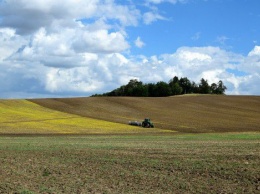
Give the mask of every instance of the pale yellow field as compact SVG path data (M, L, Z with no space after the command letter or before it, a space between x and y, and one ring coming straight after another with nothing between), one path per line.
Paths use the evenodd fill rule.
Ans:
M67 134L95 134L102 133L100 134L115 133L129 133L164 132L168 130L154 129L146 129L144 128L131 126L127 124L123 124L100 120L57 111L43 107L32 102L25 100L0 100L0 134Z

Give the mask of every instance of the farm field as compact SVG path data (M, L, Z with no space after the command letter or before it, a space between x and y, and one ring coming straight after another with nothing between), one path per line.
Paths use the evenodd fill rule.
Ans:
M210 134L189 134L167 135L119 135L43 136L0 136L0 193L178 193L260 193L260 133L254 133L212 133Z
M83 117L87 117L125 124L130 120L136 121L134 120L140 121L146 117L150 117L156 128L169 129L180 132L196 133L203 132L241 132L256 131L260 132L260 96L236 96L214 95L184 95L180 96L157 98L120 97L100 97L78 98L56 99L35 99L31 101L45 107L75 115L79 115Z
M166 130L156 129L142 129L140 132L140 127L129 126L129 125L100 120L67 113L43 107L31 102L27 100L0 100L0 135L3 134L98 134L127 133L155 133L166 132Z
M50 99L12 100L0 100L0 193L19 193L23 194L40 193L199 193L260 193L260 96L221 96L199 95L197 96L184 96L161 98L148 98L114 97ZM146 117L150 117L155 125L155 128L143 128L128 125L128 121L140 121Z

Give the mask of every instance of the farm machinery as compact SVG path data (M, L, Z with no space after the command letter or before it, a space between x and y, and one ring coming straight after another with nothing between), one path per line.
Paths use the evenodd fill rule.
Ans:
M129 125L140 126L144 127L145 128L154 128L154 125L149 118L145 118L142 122L134 121L129 121Z

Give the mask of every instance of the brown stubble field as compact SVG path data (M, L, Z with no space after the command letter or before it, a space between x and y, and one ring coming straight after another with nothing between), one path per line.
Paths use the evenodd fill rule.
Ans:
M260 96L228 96L208 95L188 96L181 96L158 98L144 98L122 97L102 97L80 98L56 99L35 99L31 101L43 106L57 110L82 116L88 117L121 123L128 123L129 120L135 120L140 121L146 117L150 117L157 128L170 129L181 132L189 132L193 133L204 132L233 132L260 131Z

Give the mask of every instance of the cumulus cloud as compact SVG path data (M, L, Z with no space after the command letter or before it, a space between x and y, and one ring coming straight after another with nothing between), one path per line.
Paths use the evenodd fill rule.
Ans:
M246 57L241 65L240 67L239 65L239 70L252 74L258 73L259 75L260 73L260 46L255 46L253 50L249 52L248 56Z
M102 30L97 30L93 32L84 31L80 31L77 33L77 37L75 37L75 41L73 43L73 47L76 52L91 52L106 53L121 52L129 48L129 45L125 39L124 33L120 32L113 32L109 33L108 30L100 29Z
M6 0L0 4L0 11L2 16L2 20L0 26L5 27L10 27L16 29L17 34L29 34L37 30L42 27L47 28L51 27L53 24L62 26L71 27L75 27L75 20L97 18L110 19L115 20L122 24L126 26L131 25L137 25L140 14L138 10L132 7L121 5L115 4L113 0L104 1L96 0L87 1L83 0L77 0L77 3L73 0L68 0L64 1L60 0L54 1L48 0L44 1L24 0L18 1L10 0Z
M84 67L78 67L80 68L66 69L60 69L52 68L47 72L46 77L46 81L45 85L46 89L47 90L51 92L62 92L66 91L75 92L91 92L102 86L102 82L94 79L91 75L88 68Z

